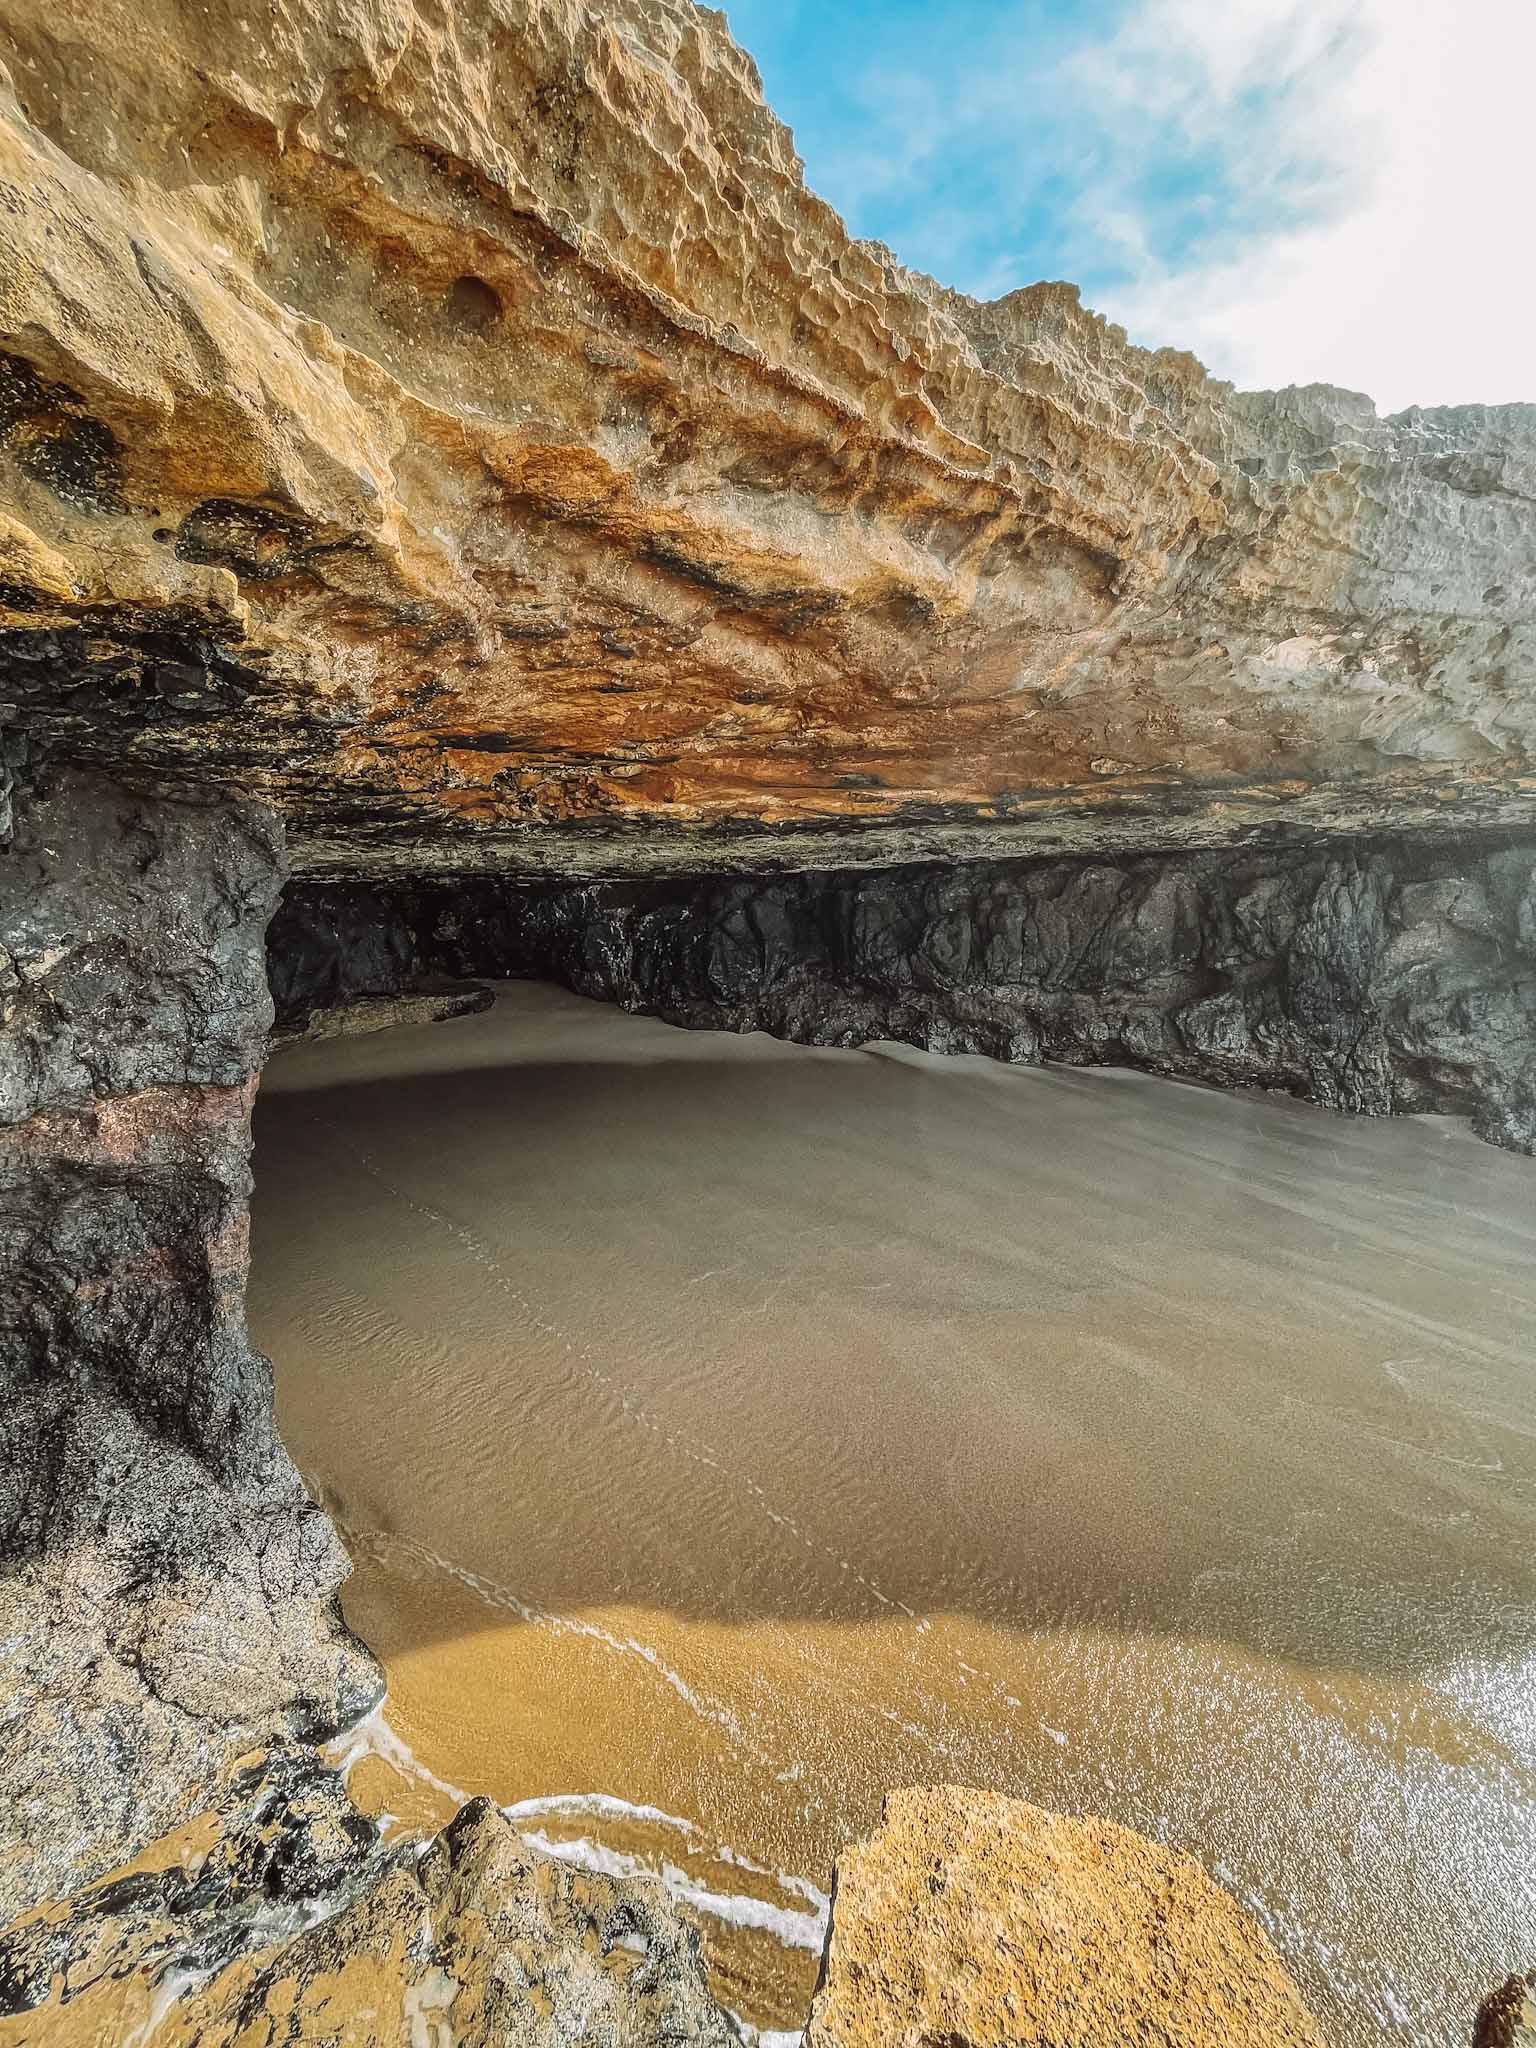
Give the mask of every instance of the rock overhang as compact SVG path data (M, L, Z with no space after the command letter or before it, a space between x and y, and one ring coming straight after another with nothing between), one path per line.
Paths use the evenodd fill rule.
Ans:
M1145 351L1050 282L978 305L853 239L815 194L723 18L678 0L460 7L451 32L408 0L369 12L281 3L243 27L232 9L12 2L0 27L0 172L14 229L0 288L0 695L36 741L166 791L215 786L265 798L286 817L296 869L317 876L498 870L566 876L1224 845L1265 833L1518 826L1536 793L1536 406L1439 408L1380 419L1367 399L1322 387L1240 394L1173 350Z

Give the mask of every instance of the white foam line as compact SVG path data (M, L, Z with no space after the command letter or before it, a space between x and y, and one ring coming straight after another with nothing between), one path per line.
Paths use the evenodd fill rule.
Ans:
M594 1814L606 1818L635 1820L669 1827L698 1840L698 1830L691 1821L650 1805L630 1803L614 1795L600 1793L572 1793L535 1797L503 1806L501 1810L507 1818L516 1820L546 1813L570 1812Z
M825 1940L827 1922L825 1912L801 1913L744 1895L717 1893L696 1883L674 1865L664 1865L660 1876L670 1896L730 1925L768 1933L782 1944L820 1954ZM641 1859L583 1837L572 1840L556 1840L538 1829L522 1831L522 1839L530 1846L554 1858L615 1877L655 1874Z
M334 1768L344 1776L367 1755L377 1757L404 1775L416 1778L432 1786L460 1808L470 1801L470 1794L435 1774L417 1758L414 1752L390 1726L382 1704L376 1707L343 1738L347 1746L334 1760Z
M736 1714L720 1703L703 1698L662 1657L653 1645L632 1637L623 1637L578 1617L555 1614L522 1600L511 1588L459 1564L415 1540L384 1531L348 1529L355 1541L370 1543L377 1549L395 1549L455 1579L490 1605L505 1608L530 1625L595 1641L617 1652L640 1659L698 1715L721 1726L741 1748L769 1767L776 1761L748 1740Z
M710 1845L706 1836L694 1822L650 1805L633 1803L606 1793L546 1795L503 1806L500 1811L512 1821L533 1818L542 1814L587 1814L602 1818L637 1821L667 1827L685 1836L691 1847L721 1863L768 1879L783 1889L806 1900L818 1913L830 1910L830 1897L807 1879L763 1865L724 1844Z

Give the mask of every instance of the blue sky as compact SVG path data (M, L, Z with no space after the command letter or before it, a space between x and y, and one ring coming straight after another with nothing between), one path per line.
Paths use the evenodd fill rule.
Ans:
M1041 277L1068 277L1140 341L1193 347L1214 371L1250 385L1321 379L1371 391L1384 406L1536 397L1536 311L1525 221L1536 202L1536 121L1526 104L1536 70L1536 0L725 0L733 32L760 63L770 104L792 127L811 183L861 233L887 242L904 262L986 298Z

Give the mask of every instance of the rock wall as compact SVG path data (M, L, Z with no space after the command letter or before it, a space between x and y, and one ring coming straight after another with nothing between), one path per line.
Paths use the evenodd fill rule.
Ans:
M430 974L550 976L582 992L691 1026L762 1031L812 1044L855 1044L880 1037L1018 1062L1122 1063L1205 1081L1276 1088L1355 1113L1440 1110L1470 1114L1480 1136L1515 1150L1536 1151L1536 842L1499 837L1468 842L1370 839L1326 848L1269 846L1135 859L951 865L555 888L479 880L391 891L293 884L271 929L271 977L280 1015L291 1020L345 996L391 994Z
M342 1628L333 1603L346 1558L324 1515L310 1503L273 1427L271 1370L246 1336L249 1111L270 1017L261 939L283 876L281 836L271 815L252 805L195 806L147 801L79 774L60 774L19 802L14 845L0 857L0 1912L71 1887L196 1807L234 1751L274 1727L322 1735L364 1710L379 1690L375 1666Z
M278 818L310 890L290 894L272 957L283 1016L447 973L541 973L677 1020L841 1043L882 1035L1013 1059L1104 1059L1294 1091L1353 1110L1464 1108L1497 1143L1535 1148L1536 406L1464 406L1379 418L1368 398L1323 388L1239 394L1174 349L1139 349L1055 283L978 305L852 237L816 195L723 16L681 0L133 0L0 0L0 984L0 1906L67 1888L197 1803L238 1745L278 1729L319 1734L363 1708L378 1679L335 1615L344 1556L282 1450L243 1317L248 1111L267 1024L260 932L282 874Z

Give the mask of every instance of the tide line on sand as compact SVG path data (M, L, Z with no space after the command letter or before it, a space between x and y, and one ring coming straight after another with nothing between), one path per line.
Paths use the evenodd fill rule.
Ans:
M549 1794L506 1805L500 1811L516 1824L542 1816L579 1815L666 1828L683 1835L689 1846L716 1861L762 1876L807 1902L809 1910L800 1911L744 1894L716 1892L665 1859L657 1865L583 1836L561 1840L536 1827L519 1827L520 1838L537 1852L612 1876L658 1875L672 1898L727 1924L768 1935L785 1946L820 1954L825 1941L830 1909L830 1897L805 1878L768 1869L724 1845L710 1848L694 1822L653 1806L630 1802L608 1793ZM365 1757L374 1756L403 1775L417 1777L461 1807L471 1796L430 1770L389 1724L382 1703L332 1746L329 1761L344 1776ZM780 2037L770 2032L755 2036L767 2048L775 2048Z

